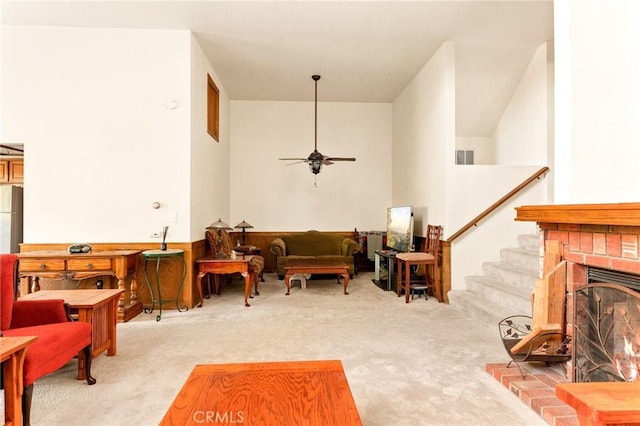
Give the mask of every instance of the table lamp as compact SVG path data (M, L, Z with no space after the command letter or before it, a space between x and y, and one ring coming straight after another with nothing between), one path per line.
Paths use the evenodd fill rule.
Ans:
M218 221L214 222L205 229L211 229L216 231L217 237L217 242L216 253L212 254L214 258L224 258L227 256L221 251L222 245L222 230L233 230L230 226L223 222L219 219Z
M235 228L241 228L242 230L242 243L243 247L245 245L246 237L246 229L249 228L253 228L253 226L248 223L243 219L243 221L236 225Z

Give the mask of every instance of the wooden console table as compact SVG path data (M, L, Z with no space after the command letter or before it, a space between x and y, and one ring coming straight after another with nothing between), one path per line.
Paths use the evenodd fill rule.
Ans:
M64 279L79 280L102 276L115 276L118 281L118 289L125 290L120 296L117 309L119 322L125 322L139 314L142 310L142 305L137 299L137 288L136 275L140 250L122 250L100 251L88 253L72 254L66 251L55 250L57 251L37 251L18 253L19 263L19 276L28 294L39 290L39 278ZM127 294L126 285L128 276L130 279L130 285Z
M196 365L162 420L160 425L226 424L336 426L362 425L361 420L340 361L336 360L304 361L203 365Z
M558 398L575 409L581 426L629 425L640 425L640 382L584 382L580 383L561 383L556 386L556 394Z

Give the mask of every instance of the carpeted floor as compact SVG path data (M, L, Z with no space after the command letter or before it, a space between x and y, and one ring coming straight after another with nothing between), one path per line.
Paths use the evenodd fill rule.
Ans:
M160 322L155 322L155 314L142 314L127 323L118 324L118 354L114 357L101 356L94 360L92 371L98 382L93 387L75 379L76 361L35 383L32 414L32 425L157 425L196 364L293 360L341 359L363 424L377 426L454 425L547 425L540 417L485 372L485 363L507 361L495 324L482 324L450 305L440 304L434 299L415 299L407 305L392 292L383 291L371 283L372 273L362 273L350 282L348 295L342 295L342 286L334 280L308 280L306 291L295 285L290 296L284 296L284 284L273 274L265 274L266 282L260 285L261 295L250 300L251 308L243 307L243 285L238 279L225 287L221 296L206 300L203 308L193 308L186 312L164 311Z

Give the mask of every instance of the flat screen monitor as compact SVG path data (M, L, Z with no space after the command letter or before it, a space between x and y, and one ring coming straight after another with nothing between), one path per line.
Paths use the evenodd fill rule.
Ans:
M412 251L414 224L412 206L399 206L397 207L389 207L387 210L387 240L386 244L387 248L400 252L407 252Z

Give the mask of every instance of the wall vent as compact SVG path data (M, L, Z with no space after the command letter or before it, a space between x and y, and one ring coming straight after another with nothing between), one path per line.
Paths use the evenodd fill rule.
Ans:
M456 150L456 165L473 165L474 163L474 151L472 150Z

